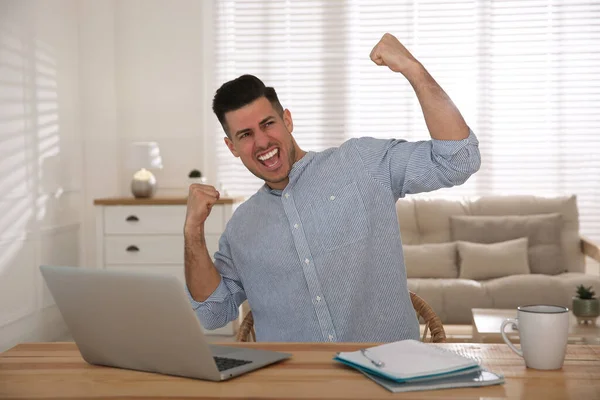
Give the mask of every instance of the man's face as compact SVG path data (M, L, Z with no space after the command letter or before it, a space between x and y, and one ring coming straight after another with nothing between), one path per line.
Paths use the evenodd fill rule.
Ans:
M284 189L289 180L288 175L293 164L305 154L298 147L291 134L293 127L290 111L286 110L281 117L266 97L261 97L248 105L225 114L226 124L230 138L225 137L225 142L234 156L239 157L248 170L256 176L264 181L273 189Z

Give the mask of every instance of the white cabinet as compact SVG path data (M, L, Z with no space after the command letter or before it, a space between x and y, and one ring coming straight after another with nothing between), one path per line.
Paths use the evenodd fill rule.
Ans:
M168 274L175 276L185 285L184 266L184 243L183 230L186 212L186 198L162 199L125 199L98 199L94 201L97 211L97 265L101 268ZM218 241L239 199L223 198L214 205L205 225L205 237L211 257L218 248ZM235 335L239 321L234 321L223 327L212 331L204 330L208 334Z

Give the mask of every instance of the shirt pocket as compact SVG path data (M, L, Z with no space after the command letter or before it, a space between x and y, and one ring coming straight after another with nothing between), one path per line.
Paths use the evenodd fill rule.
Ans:
M356 183L352 182L351 184L332 190L316 200L311 205L311 211L313 218L317 225L318 236L323 246L327 250L334 250L360 241L367 237L369 233L369 226L365 207Z

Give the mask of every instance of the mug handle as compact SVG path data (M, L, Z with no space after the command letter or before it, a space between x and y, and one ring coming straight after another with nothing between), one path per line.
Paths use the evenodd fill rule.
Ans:
M503 321L501 327L501 331L502 337L504 341L509 347L510 349L520 356L523 357L523 352L515 347L510 340L506 335L505 330L505 326L512 323L518 327L518 319L517 319L510 318Z

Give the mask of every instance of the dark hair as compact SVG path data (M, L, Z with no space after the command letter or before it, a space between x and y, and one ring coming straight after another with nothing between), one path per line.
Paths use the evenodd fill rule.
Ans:
M225 83L217 90L213 99L213 103L212 108L228 137L230 135L226 126L225 113L236 110L245 106L262 97L267 98L279 115L283 115L283 108L273 87L266 87L260 79L252 75L246 74Z

